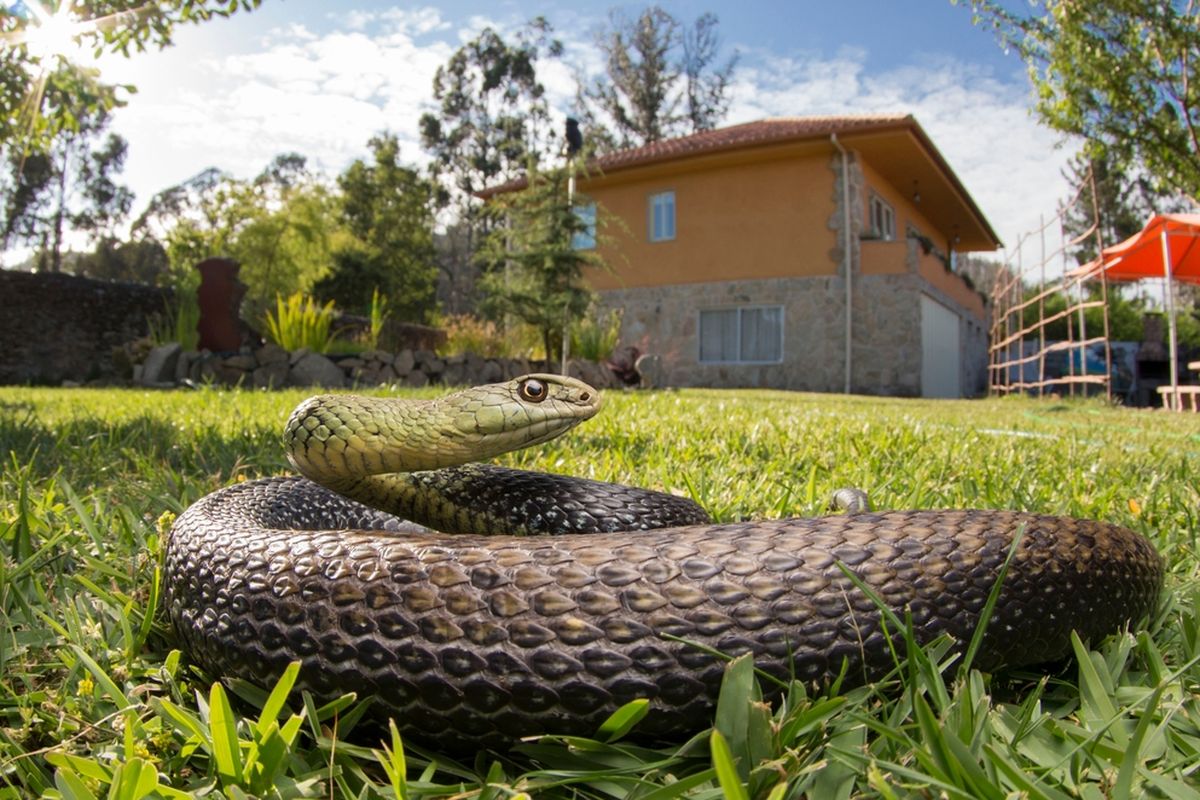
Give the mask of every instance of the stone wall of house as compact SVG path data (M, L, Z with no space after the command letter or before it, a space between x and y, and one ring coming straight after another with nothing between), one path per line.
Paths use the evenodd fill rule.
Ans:
M600 293L604 307L623 309L621 341L659 356L665 386L720 387L756 387L839 393L845 387L845 285L840 277L801 277L793 278L718 282L613 290ZM921 292L954 309L956 304L914 273L898 275L856 276L853 286L853 315L851 388L854 393L905 396L921 395ZM699 310L753 305L783 305L783 362L778 364L702 364L699 360ZM971 397L985 390L987 334L979 320L962 311L961 359L962 393Z
M64 380L79 382L110 379L115 375L113 352L129 341L147 335L149 318L163 311L170 304L170 290L132 284L110 283L62 274L39 274L0 270L0 384L61 384Z

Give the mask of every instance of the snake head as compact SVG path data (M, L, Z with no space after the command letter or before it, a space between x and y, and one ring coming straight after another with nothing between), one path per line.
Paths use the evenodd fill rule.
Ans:
M493 455L550 440L596 414L602 406L601 394L586 383L569 377L547 374L531 374L521 376L507 382L470 388L441 399L440 404L454 412L449 415L455 432L446 431L447 435L469 439L483 452Z
M597 413L601 406L601 395L587 384L568 377L534 373L503 383L472 387L432 400L367 397L352 395L320 395L304 401L293 412L286 426L285 444L290 462L305 476L327 485L359 475L436 469L484 459L552 439Z

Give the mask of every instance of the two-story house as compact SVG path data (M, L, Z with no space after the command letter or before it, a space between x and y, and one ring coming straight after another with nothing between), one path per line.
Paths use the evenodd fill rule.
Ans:
M996 250L1001 243L985 217L922 128L910 114L768 119L659 142L597 158L579 182L580 194L596 204L579 208L581 214L609 213L622 220L599 245L612 271L587 276L606 306L623 309L622 342L660 356L669 385L773 388L940 397L971 396L986 388L987 311L984 297L954 271L953 253Z

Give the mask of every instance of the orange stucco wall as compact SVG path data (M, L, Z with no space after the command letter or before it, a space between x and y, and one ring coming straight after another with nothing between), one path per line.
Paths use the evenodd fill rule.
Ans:
M838 270L831 251L836 247L835 232L827 226L834 207L834 177L827 150L773 159L704 164L697 170L643 174L634 179L593 179L579 188L614 218L626 221L606 228L613 244L601 250L615 274L592 273L587 277L594 288L602 289L763 278L832 275ZM675 192L676 238L666 242L649 242L648 197L662 191Z
M861 163L867 187L862 196L864 221L869 220L868 204L871 193L877 194L890 204L895 212L896 239L892 241L878 241L866 240L861 243L861 270L863 274L897 274L907 271L909 247L907 233L910 226L922 235L931 239L939 250L948 254L952 245L921 212L919 204L913 202L912 194L914 190L919 192L919 187L894 187L884 181L868 163ZM987 317L982 298L961 277L948 271L938 258L922 253L918 247L917 271L926 280L982 320Z
M921 254L918 261L918 271L924 279L959 303L980 320L986 320L986 312L983 301L979 293L968 287L962 278L946 269L942 262L933 256Z

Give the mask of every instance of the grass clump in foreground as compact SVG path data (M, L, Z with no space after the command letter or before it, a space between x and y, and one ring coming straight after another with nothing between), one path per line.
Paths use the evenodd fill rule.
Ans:
M744 391L609 393L604 413L559 441L503 459L514 465L690 493L719 520L821 514L833 488L865 487L880 508L999 507L1107 519L1148 535L1169 563L1168 597L1144 630L1075 649L1075 660L1053 675L985 676L950 659L945 642L918 650L885 681L860 689L812 694L799 685L785 686L780 703L766 707L748 660L730 663L713 728L680 747L647 750L624 739L643 709L630 704L591 739L549 738L463 761L416 749L392 733L365 739L356 727L366 705L352 695L320 707L310 696L286 705L293 673L270 692L234 682L225 688L192 671L153 612L159 595L158 561L169 515L231 481L288 471L278 440L283 421L304 392L205 391L191 392L3 389L0 400L0 797L183 797L203 792L226 797L695 797L1200 798L1200 491L1200 418L1028 400L941 402Z

